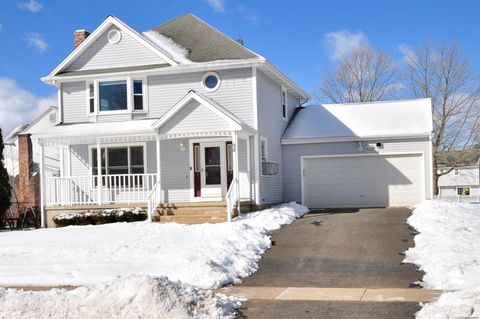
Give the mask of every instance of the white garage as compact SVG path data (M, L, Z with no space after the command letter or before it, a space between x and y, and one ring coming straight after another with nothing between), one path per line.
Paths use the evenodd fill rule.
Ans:
M424 192L425 188L424 181L424 162L422 154L394 155L348 156L338 157L302 157L303 177L302 186L303 204L311 208L362 207L408 206L421 202L425 197Z
M307 106L298 110L294 118L287 128L282 140L282 165L284 200L289 201L298 201L311 208L411 206L433 197L432 130L431 101L427 99L367 103Z

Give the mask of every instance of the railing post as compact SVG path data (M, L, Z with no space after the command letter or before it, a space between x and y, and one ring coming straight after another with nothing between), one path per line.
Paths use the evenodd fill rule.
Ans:
M233 135L234 139L234 163L235 163L234 167L234 171L236 182L236 196L235 200L237 201L237 211L239 215L241 213L240 202L240 193L239 172L239 143L238 133L234 131Z
M41 228L45 228L46 224L45 209L45 186L46 188L45 179L45 167L44 150L44 146L42 142L40 142L40 195L41 217Z
M156 160L157 168L156 166L157 172L157 181L159 184L158 189L159 198L156 200L161 202L161 144L160 137L157 133L156 142Z
M98 199L97 201L100 206L102 203L102 180L101 173L102 175L101 150L101 144L99 140L97 142L97 193Z

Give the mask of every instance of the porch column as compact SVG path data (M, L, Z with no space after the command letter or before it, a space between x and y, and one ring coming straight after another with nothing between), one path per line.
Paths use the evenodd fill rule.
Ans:
M40 140L40 194L40 198L41 220L41 228L45 228L46 224L45 219L46 219L45 212L45 167L44 150L44 146L42 142Z
M257 132L254 137L254 163L255 183L255 203L258 207L260 204L260 164L259 143L259 136L258 132Z
M67 147L67 168L66 173L69 178L72 175L71 170L71 147L69 144Z
M234 148L233 146L234 154L234 174L236 182L237 194L237 199L236 197L237 203L237 211L239 215L241 213L240 202L240 193L239 172L239 147L238 140L239 142L238 134L237 132L233 132L233 138Z
M246 142L247 154L247 171L248 183L249 199L251 203L252 196L252 192L251 173L251 153L250 136L247 136Z
M102 170L101 157L101 145L100 141L97 141L97 188L98 204L101 205L102 203L102 179L101 174Z
M160 202L162 193L161 188L161 141L159 136L157 134L156 141L156 162L157 176L158 190L159 188Z
M64 167L64 147L62 144L59 149L59 158L60 172L60 176L63 177L65 176Z

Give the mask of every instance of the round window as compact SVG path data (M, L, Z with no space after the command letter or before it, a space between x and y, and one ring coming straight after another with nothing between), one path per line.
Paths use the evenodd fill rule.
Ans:
M108 41L113 44L120 42L122 36L120 31L117 29L113 29L109 31L107 35Z
M203 76L203 80L202 80L204 88L208 91L215 91L220 85L220 80L219 75L213 72L208 72Z

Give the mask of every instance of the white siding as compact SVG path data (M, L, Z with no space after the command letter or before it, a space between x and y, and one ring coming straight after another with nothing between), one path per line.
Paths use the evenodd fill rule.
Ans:
M472 200L473 201L478 201L480 196L480 186L468 186L466 187L470 187L470 196L465 196L459 197L457 194L457 186L443 186L439 187L439 194L441 199L451 200L456 201L454 200L463 201L461 202L466 201ZM458 187L462 187L462 185L458 185Z
M283 151L284 201L301 201L301 156L354 154L365 153L365 151L358 151L358 142L339 142L337 143L320 143L287 145L283 145ZM427 200L432 197L432 190L431 186L432 170L430 163L429 143L428 139L413 139L409 140L380 140L377 142L383 142L384 148L378 151L379 154L421 152L425 154L424 158L425 176L425 192ZM376 143L371 143L373 148Z
M252 97L251 70L250 68L232 70L218 71L221 81L220 87L214 92L208 92L204 90L201 83L203 72L194 73L152 76L148 77L149 117L158 118L171 108L192 89L213 99L238 117L246 123L253 126L252 103Z
M187 143L183 143L186 147L186 151L181 151L179 144L180 140L165 140L161 141L161 179L164 202L186 202L190 201L190 173L189 158L190 150Z
M480 171L478 166L476 167L461 167L457 169L452 170L452 171L445 175L440 176L438 182L439 186L457 186L476 185L480 185ZM455 175L455 171L458 171L458 175Z
M85 144L81 145L71 145L71 176L86 176L91 175L91 169L89 161L89 153L88 145Z
M278 203L283 201L283 179L281 139L288 123L282 117L282 93L281 86L260 71L257 71L257 79L258 127L259 135L268 139L268 162L275 162L279 164L279 174L272 176L261 176L260 181L260 204ZM299 105L299 101L289 94L287 99L288 103L288 120Z
M68 71L86 70L134 66L166 63L163 59L139 42L125 32L121 31L122 37L120 42L116 44L112 44L108 42L107 35L110 30L117 27L112 26L107 30L93 43L75 60L67 67Z
M173 133L178 133L197 132L213 130L228 130L229 126L227 122L205 106L194 100L192 100L180 110L166 123L160 128L160 134Z
M86 114L87 109L86 108L86 81L80 81L78 82L72 82L62 83L61 87L62 91L63 123L72 123L87 122L88 120Z

